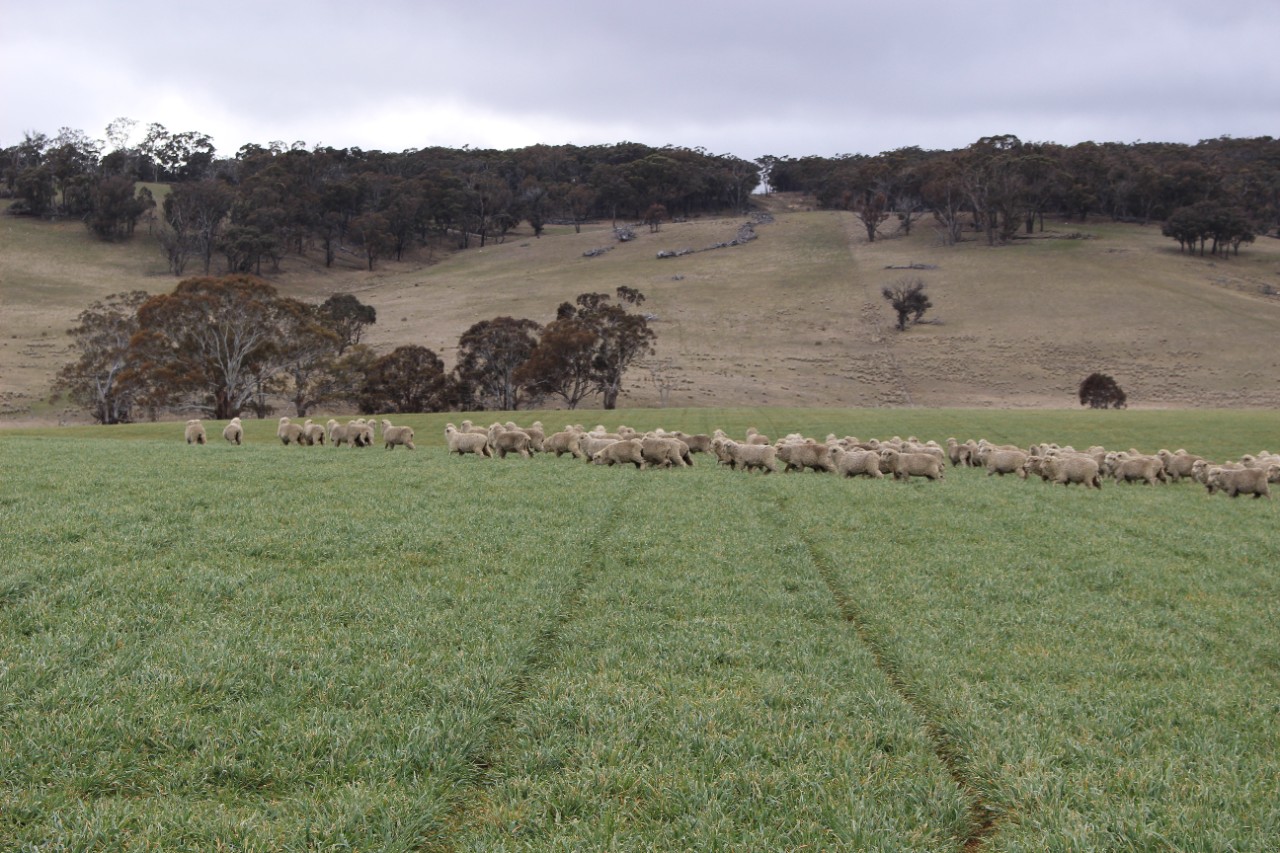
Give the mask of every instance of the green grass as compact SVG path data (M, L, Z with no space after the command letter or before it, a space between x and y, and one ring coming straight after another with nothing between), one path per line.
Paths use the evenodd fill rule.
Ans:
M1275 502L1209 497L1195 484L1083 491L953 469L941 483L848 481L812 474L759 477L700 463L687 472L604 469L542 456L528 461L447 457L439 432L450 416L396 417L418 427L418 452L281 447L270 423L250 422L248 446L186 447L177 423L0 435L0 849L193 850L958 849L977 834L989 850L1100 849L1270 850L1280 834L1276 625L1280 559ZM1035 412L757 409L541 413L549 429L568 421L707 430L903 435L1176 447L1221 458L1274 446L1274 419L1250 412Z

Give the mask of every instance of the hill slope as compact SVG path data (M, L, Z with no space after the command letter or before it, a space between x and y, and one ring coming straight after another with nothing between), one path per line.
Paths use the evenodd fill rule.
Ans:
M1187 257L1154 226L1050 223L1050 236L992 249L977 241L943 248L926 222L910 236L868 241L852 214L808 210L772 199L777 219L760 227L754 243L658 260L659 250L699 249L734 238L741 216L668 224L625 245L614 242L607 222L582 230L552 229L539 240L519 233L504 242L426 262L384 263L370 274L352 259L331 271L292 257L272 280L286 294L318 300L335 291L351 291L379 311L369 342L382 351L406 342L427 345L451 362L458 336L475 321L505 314L548 322L558 304L586 291L610 291L623 284L642 289L659 338L654 370L632 373L621 404L640 407L663 402L653 376L663 380L669 406L1074 406L1078 381L1095 369L1115 376L1134 406L1280 407L1280 297L1264 295L1280 287L1280 243L1265 238L1228 262ZM91 300L122 289L165 291L174 285L158 249L144 234L124 246L97 243L79 223L48 224L0 216L0 373L6 418L52 414L43 401L55 371L71 357L63 333ZM934 304L924 323L898 334L880 288L902 278L924 279ZM607 246L610 252L585 259L584 250Z

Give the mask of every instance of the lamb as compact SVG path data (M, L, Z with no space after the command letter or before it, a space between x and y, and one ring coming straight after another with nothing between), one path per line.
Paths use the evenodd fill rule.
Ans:
M277 435L285 446L294 443L301 444L304 431L302 425L296 424L291 422L289 417L280 417L277 431Z
M829 446L811 441L805 441L801 443L786 443L777 446L777 457L785 463L785 471L789 472L793 470L802 471L806 468L810 468L816 471L834 472L835 466L831 458Z
M661 467L685 467L692 464L688 447L683 442L673 438L665 437L647 436L639 440L642 454L646 462Z
M225 426L222 435L225 440L238 446L243 443L243 429L240 417L235 417Z
M639 469L644 469L647 463L647 459L642 447L642 440L633 438L609 442L592 456L591 460L593 464L612 466L616 464L632 463Z
M445 428L446 443L449 453L456 453L460 455L471 453L485 457L491 457L486 434L460 431L450 422Z
M1265 497L1270 499L1268 480L1273 468L1249 468L1231 469L1215 466L1209 469L1206 487L1209 494L1213 494L1217 490L1222 490L1232 499L1242 494L1252 494L1255 499Z
M921 453L905 453L891 449L887 449L880 452L882 463L887 462L895 479L905 481L912 477L924 477L932 481L944 479L945 475L943 463L933 455Z
M1116 460L1113 469L1113 477L1118 482L1136 482L1141 481L1153 486L1158 482L1165 482L1166 478L1162 462L1158 457L1138 456L1132 456Z
M883 474L880 468L880 457L876 451L866 450L846 450L842 448L834 448L831 453L836 473L844 477L864 476L875 479L883 479Z
M410 450L416 450L413 440L414 436L414 430L408 426L394 426L388 419L381 420L382 428L382 435L385 449L392 450L396 446L403 446Z
M1023 468L1029 457L1027 453L1020 450L1004 450L992 449L986 454L985 465L988 477L997 474L1001 476L1010 473L1015 473L1021 478L1027 478L1027 471Z
M725 440L724 445L731 459L730 466L736 469L740 467L745 471L759 469L766 473L777 473L776 456L776 448L770 444L743 444L730 440Z
M187 444L195 444L202 445L206 444L206 433L204 427L199 419L191 419L186 422L184 433L185 440Z
M1080 454L1076 455L1063 455L1043 457L1041 474L1045 480L1066 486L1072 483L1077 483L1101 490L1101 482L1098 463L1090 456Z
M575 430L565 430L553 434L545 439L543 446L543 451L549 453L554 452L557 458L567 452L577 458L583 458L584 455L580 447L581 433Z

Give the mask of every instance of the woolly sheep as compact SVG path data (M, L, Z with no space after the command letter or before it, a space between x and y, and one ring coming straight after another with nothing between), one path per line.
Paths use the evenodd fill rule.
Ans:
M460 431L450 422L445 428L445 435L448 452L463 455L470 453L486 457L492 457L488 444L487 435L479 433Z
M225 440L236 445L241 445L243 442L243 429L240 417L235 417L225 426L222 435Z
M821 444L811 441L806 441L802 443L786 443L777 445L777 458L785 463L785 471L802 471L807 467L819 472L831 472L836 469L830 455L830 448L825 444Z
M1268 481L1272 468L1249 468L1231 469L1215 466L1210 469L1206 486L1209 494L1213 494L1217 490L1221 490L1233 499L1241 494L1252 494L1255 499L1264 497L1271 499Z
M942 480L945 476L943 464L938 458L930 454L918 453L905 453L890 449L881 452L881 461L887 461L895 479L906 481L911 477L924 477L930 480Z
M311 446L318 444L321 445L325 444L326 429L315 423L309 418L304 422L302 435L300 436L299 443Z
M530 447L531 451L540 453L545 452L545 431L541 421L535 421L528 427L524 428L524 432L530 437Z
M733 467L734 463L733 459L728 447L730 441L725 435L718 435L711 441L711 449L713 454L717 459L717 464Z
M597 452L609 444L621 439L611 438L603 438L589 434L584 434L579 437L579 446L584 459L589 463Z
M665 437L647 436L639 440L642 454L646 462L660 467L685 467L692 464L687 445L677 439Z
M731 460L730 465L735 469L740 468L745 471L759 469L765 473L777 473L776 454L776 448L771 444L743 444L730 440L725 440L724 445L728 452Z
M1027 458L1022 467L1022 477L1038 476L1047 481L1051 478L1044 468L1046 461L1052 457L1045 455L1030 454Z
M373 446L375 441L374 426L373 421L365 421L362 417L348 422L347 426L351 431L353 446L365 448Z
M615 464L633 463L637 469L644 469L647 463L647 459L643 450L641 440L633 438L609 442L592 456L591 460L594 464L611 466Z
M204 427L199 419L191 419L186 422L184 433L185 440L187 444L197 444L202 445L206 444L206 433Z
M516 429L508 429L499 423L490 428L489 443L491 455L495 450L500 458L505 458L508 453L515 453L524 458L531 458L530 445L531 441L529 435L522 430Z
M326 426L327 435L330 446L337 447L345 443L349 446L355 446L355 430L346 425L339 424L336 420L331 418L327 421Z
M695 434L691 435L678 430L669 434L673 437L684 442L688 447L690 454L697 453L710 453L712 437L705 434Z
M392 450L396 446L403 446L410 450L416 450L413 440L414 436L414 430L408 426L394 426L388 419L381 420L382 428L382 435L385 449Z
M1066 486L1072 483L1077 483L1101 490L1101 481L1097 462L1086 454L1044 457L1042 465L1042 476L1049 481Z
M285 416L280 418L277 432L277 435L285 446L293 443L299 443L304 431L302 425L296 424L291 422L289 417Z
M985 465L988 476L997 475L1002 476L1009 473L1015 473L1024 480L1028 474L1023 467L1029 458L1028 454L1020 450L991 450L986 454Z
M954 437L946 439L949 460L953 467L964 465L969 465L970 459L970 449L968 445L959 443Z
M746 431L746 444L751 445L771 445L767 435L759 433L755 427L749 427Z
M880 469L880 457L876 451L868 450L846 450L842 448L835 448L831 452L836 473L844 477L864 476L875 479L883 479L883 474Z
M1182 450L1173 453L1163 449L1156 454L1162 461L1166 475L1171 482L1178 483L1183 477L1190 478L1192 473L1192 469L1196 461L1203 458Z
M1144 482L1150 485L1166 481L1163 465L1159 457L1137 456L1133 456L1116 461L1113 470L1113 477L1118 482Z
M575 430L563 430L546 437L543 444L543 451L549 453L555 453L557 458L566 453L578 458L583 458L584 455L580 447L581 433Z

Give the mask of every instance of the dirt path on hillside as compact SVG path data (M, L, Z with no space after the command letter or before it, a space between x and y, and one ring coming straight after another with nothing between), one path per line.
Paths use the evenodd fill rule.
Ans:
M882 297L875 282L860 269L862 262L858 251L863 232L856 218L851 215L843 219L855 287L859 290L860 305L858 316L860 338L870 346L869 357L881 385L876 395L880 405L914 405L905 374L894 352L894 330L892 324L886 321Z

